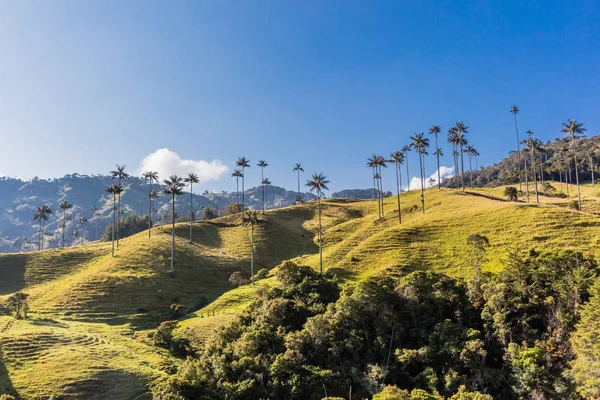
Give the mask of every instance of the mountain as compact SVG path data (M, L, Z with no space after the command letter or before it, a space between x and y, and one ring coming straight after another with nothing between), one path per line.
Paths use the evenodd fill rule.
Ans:
M37 249L38 225L32 218L35 213L36 207L42 204L49 204L54 213L46 225L45 248L55 248L61 246L62 234L61 226L63 214L56 207L61 200L68 200L74 207L67 212L65 235L66 246L75 244L74 231L83 234L84 242L93 241L101 237L103 231L112 221L112 201L105 188L114 182L110 176L71 174L60 178L47 180L35 178L29 181L6 177L0 177L0 252L30 251ZM132 214L146 215L148 211L148 197L149 188L142 178L133 177L124 182L124 191L121 196L121 210L122 217ZM211 208L217 213L224 213L227 206L236 200L236 193L210 193L206 191L202 194L194 193L193 200L197 220L202 218L202 207ZM277 186L269 186L267 192L267 208L276 208L288 206L294 203L297 193ZM261 187L246 189L245 199L247 207L261 209ZM170 197L162 196L155 202L155 220L160 222L164 215L170 213ZM176 199L176 211L179 216L189 216L190 197L187 193ZM82 215L89 219L86 227L82 227L77 223ZM317 199L312 193L302 193L303 198L307 201ZM154 190L160 190L160 185L154 185ZM92 205L98 209L94 213L91 209Z
M0 301L21 290L29 295L30 314L28 319L15 320L0 309L0 393L18 394L21 398L104 398L119 399L150 398L150 390L173 375L183 361L168 350L155 345L158 325L166 319L177 319L173 338L191 340L190 346L200 352L218 328L236 319L256 298L268 298L265 291L280 284L273 276L287 260L319 270L318 217L315 202L266 211L261 225L255 229L255 268L271 271L265 279L235 288L228 279L233 272L250 273L250 227L243 225L239 215L229 215L209 221L194 221L194 243L187 242L188 224L176 225L175 274L169 274L170 226L156 226L151 239L144 232L122 240L115 257L111 257L109 243L91 243L70 248L0 255ZM435 295L453 288L463 290L462 279L473 277L473 248L467 239L477 232L490 240L481 268L485 276L500 274L517 254L579 250L599 257L600 222L596 215L567 208L571 199L541 196L541 206L501 199L502 188L470 190L466 193L434 188L425 192L426 214L420 212L420 190L402 193L403 222L398 224L395 198L385 198L385 219L379 220L375 201L349 202L332 199L323 200L323 257L326 274L351 289L354 285L368 285L371 277L401 278L405 271L418 271L425 280L442 274L452 279L429 290ZM258 313L290 315L289 321L295 321L294 307L308 307L316 298L280 301ZM457 325L442 321L437 328L436 343L455 343L446 339ZM390 326L371 338L378 352L387 347ZM581 188L585 203L599 204L596 190L587 185ZM361 305L348 296L336 318ZM237 345L262 338L250 332L235 338ZM380 298L374 297L364 303L370 319ZM548 304L557 294L551 290L538 304ZM481 342L471 331L467 336L473 346ZM417 300L420 293L408 290L401 293ZM242 347L233 347L234 355L243 357ZM465 301L462 292L448 301ZM414 318L407 310L402 316L407 322ZM354 293L369 295L367 286ZM356 343L367 343L357 332ZM328 330L316 331L326 340ZM263 328L280 322L267 320ZM502 361L502 355L494 355L493 362ZM439 308L448 311L445 298ZM461 351L447 351L457 358ZM386 296L383 303L396 300ZM357 316L355 323L365 320Z
M332 193L331 198L344 198L365 199L372 199L376 197L377 190L373 189L347 189L341 191Z

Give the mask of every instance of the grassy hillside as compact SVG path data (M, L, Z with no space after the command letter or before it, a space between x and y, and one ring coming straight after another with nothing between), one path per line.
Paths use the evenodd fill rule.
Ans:
M257 287L273 284L271 278L233 290L228 278L233 271L249 272L249 228L240 225L241 216L228 216L209 222L193 223L194 243L188 243L189 225L179 223L176 230L175 274L169 274L170 228L156 227L150 240L146 232L122 240L114 258L110 254L110 244L93 244L65 249L21 254L0 255L0 298L21 289L30 295L31 317L24 321L15 321L7 316L0 316L0 392L13 391L27 398L55 393L90 398L130 398L147 393L147 385L179 362L149 342L144 332L170 316L170 304L181 304L190 312L182 321L178 333L190 336L197 348L219 326L229 321L250 302ZM413 191L402 195L403 223L398 225L395 196L385 200L385 221L377 219L377 204L371 201L353 202L335 199L324 201L324 267L350 283L378 273L391 272L400 267L429 268L462 277L470 275L467 237L474 232L486 235L491 244L485 269L497 272L509 251L543 250L575 248L597 255L600 236L600 219L593 213L597 208L600 188L583 187L584 213L567 208L570 199L542 198L542 205L505 202L501 195L502 189L474 189L462 194L451 189L427 190L425 215L420 210L420 193ZM318 269L317 222L314 203L266 212L264 224L256 230L256 269L271 268L288 259L295 259L298 263ZM200 296L205 296L211 303L199 311Z

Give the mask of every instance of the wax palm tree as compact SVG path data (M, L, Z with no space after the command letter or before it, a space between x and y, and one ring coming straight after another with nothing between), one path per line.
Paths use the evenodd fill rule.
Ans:
M387 168L387 160L382 156L377 156L376 162L379 178L380 195L381 207L381 215L383 218L384 214L384 193L382 183L382 172L381 167Z
M438 189L441 189L441 176L439 164L439 159L441 156L442 158L444 154L441 148L438 147L433 153L436 157L438 161Z
M261 186L262 198L262 204L263 212L264 214L265 206L265 195L264 184L262 184L262 182L264 179L264 168L268 166L267 162L263 160L258 160L260 161L256 164L261 168Z
M518 126L517 121L517 114L519 113L519 109L517 105L513 105L510 110L514 117L515 126L518 149L517 151L518 161L518 168L519 184L520 190L522 190L521 169L521 165L520 152L521 154L520 146L521 142L519 138Z
M473 188L472 169L472 159L474 155L473 152L474 148L472 145L468 145L464 148L464 152L467 154L469 163L469 175L470 187Z
M154 196L151 193L155 193L152 188L153 183L159 183L159 176L157 171L145 171L142 175L146 182L149 186L149 192L148 197L149 201L148 224L148 232L149 238L151 237L152 217L152 201L158 197L158 195Z
M66 220L66 211L69 209L73 208L73 205L71 204L66 200L63 200L59 202L58 207L63 212L62 225L61 224L62 230L62 246L64 249L65 245L65 240Z
M235 169L231 175L231 176L236 178L236 204L238 214L240 211L239 204L239 178L243 177L242 171L239 169Z
M593 189L595 185L594 168L594 152L592 151L591 150L588 154L591 170L592 183L592 187Z
M409 168L408 153L410 152L412 148L412 144L408 144L410 145L406 145L402 146L400 151L403 153L405 159L406 169L407 190L408 191L410 191L410 179Z
M304 172L304 170L301 165L301 163L296 163L295 167L294 167L293 171L297 171L297 179L298 187L297 202L300 202L301 198L300 191L300 172Z
M322 250L322 231L321 212L320 200L323 190L329 190L327 186L329 182L326 177L321 173L312 174L312 179L307 181L306 186L310 188L310 192L317 191L317 201L318 215L319 229L318 233L319 243L319 258L320 272L323 273Z
M73 233L74 241L74 245L78 244L77 243L77 240L80 236L79 232L76 229Z
M251 226L251 247L250 245L251 253L251 282L254 283L254 230L256 226L266 223L266 221L260 219L260 215L259 215L258 211L252 210L247 210L245 216L243 220L243 226Z
M118 184L113 183L104 190L112 196L112 206L113 210L112 212L113 216L112 229L112 244L111 253L114 258L114 251L115 245L114 247L115 237L115 228L116 206L116 196L122 192L122 187Z
M458 143L458 133L455 127L451 127L448 131L448 135L447 138L448 142L452 145L453 150L452 152L454 164L454 173L455 187L458 192L459 186L459 182L458 157L458 153L457 149Z
M36 208L36 212L33 218L33 220L39 221L39 233L38 250L44 250L44 226L46 221L48 221L49 217L53 212L50 207L50 206L46 204L42 204Z
M268 209L268 185L271 185L271 182L268 177L262 179L262 185L264 186L265 190L264 195L265 197L263 209L263 213L264 215L264 210L265 208Z
M235 165L242 168L242 212L246 211L245 210L245 168L249 168L250 166L250 160L249 160L244 157L239 157Z
M466 140L465 134L468 133L468 127L462 122L456 122L455 127L457 134L457 143L460 150L461 170L461 176L462 188L464 192L465 187L464 176L464 166L463 149L468 143L467 138Z
M378 180L378 175L376 171L376 155L373 155L373 156L367 159L367 167L372 169L373 176L374 192L374 196L377 196L378 204L378 217L381 218L381 212L379 199Z
M561 155L561 159L564 170L565 182L567 197L569 197L569 181L567 173L567 168L570 176L570 163L567 162L568 149L568 145L567 144L563 142L562 146L559 149Z
M438 185L438 189L441 189L440 167L440 161L439 157L443 154L439 148L438 143L438 135L441 131L440 127L436 125L433 125L429 130L429 134L433 134L435 137L435 146L436 150L433 155L436 155L437 165ZM439 152L437 151L440 150Z
M90 209L92 211L92 215L90 219L93 220L94 218L95 217L100 215L96 206L94 205L92 205ZM97 233L98 223L96 220L93 224L93 227L95 227L95 233L94 240L97 240Z
M528 139L526 139L524 144L527 146L526 150L531 156L531 163L533 172L536 199L536 203L539 204L539 198L536 172L536 155L543 153L546 151L542 146L543 146L542 142L538 139L533 137L533 133L530 129L526 132L528 135Z
M119 166L121 165L116 165L117 169L109 172L113 179L118 177L118 183L122 190L118 194L118 204L117 227L117 248L119 245L120 230L119 228L121 216L121 194L123 191L123 181L131 176L125 172L125 165Z
M193 184L195 183L199 183L199 178L197 174L193 173L188 173L188 176L183 180L184 182L189 184L190 186L190 235L189 242L192 243L192 223L194 218L193 203Z
M476 158L480 155L478 151L474 146L470 146L471 148L471 153L475 161L476 166L476 170L477 174L476 175L476 179L478 178L479 174L478 162L478 158ZM477 181L475 181L475 186L478 187Z
M579 182L576 149L576 145L575 140L579 137L583 137L583 132L585 132L587 128L583 128L583 123L577 122L576 120L568 119L567 123L563 123L563 129L560 131L563 132L567 138L571 137L571 149L572 149L575 168L575 172L577 188L578 196L578 206L581 211L581 199Z
M85 228L88 222L88 218L84 216L81 216L79 220L79 224L81 225L82 234L81 235L81 243L83 246L83 242L85 234Z
M425 203L424 198L424 178L423 167L424 157L427 153L426 154L426 149L429 145L429 139L424 137L424 132L414 134L415 135L409 138L412 140L412 145L418 153L419 157L420 174L421 186L421 192L422 212L425 213L424 206Z
M172 212L171 216L172 224L171 256L171 266L170 273L174 272L174 258L175 236L175 200L176 196L184 194L183 189L185 185L183 178L176 175L171 175L169 178L164 180L163 183L167 186L163 189L163 193L172 196Z
M401 202L400 198L401 190L401 175L400 166L404 161L404 154L400 151L396 151L390 155L391 160L389 161L395 164L396 181L397 185L397 196L398 214L398 218L400 225L402 221L401 212Z

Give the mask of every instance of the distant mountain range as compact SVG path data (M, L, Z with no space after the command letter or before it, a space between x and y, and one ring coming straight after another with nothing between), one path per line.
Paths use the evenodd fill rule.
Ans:
M110 176L73 174L59 178L47 180L35 178L29 181L6 177L0 177L0 252L27 251L37 249L38 223L32 219L37 207L43 204L49 204L54 213L46 224L45 248L55 248L61 245L62 232L61 227L63 214L57 208L58 203L63 199L74 205L72 209L68 210L65 232L66 245L72 245L75 241L74 234L76 230L83 235L84 241L92 241L101 237L102 233L111 222L111 199L105 188L114 182ZM122 218L132 214L143 215L148 214L148 198L149 186L142 178L133 177L125 182L121 200ZM202 207L214 209L218 213L224 213L227 206L236 200L236 192L210 193L206 192L193 194L193 202L197 220L202 218ZM271 209L292 205L296 199L297 193L281 187L270 185L267 190L267 207ZM261 208L261 187L254 187L245 191L245 202L248 207L257 209ZM373 189L355 189L333 193L331 197L351 197L369 199L373 197ZM159 222L170 209L170 196L161 196L154 204L155 219ZM188 216L190 207L190 194L178 196L176 203L176 213L181 216ZM316 196L311 193L301 193L305 201L315 200ZM77 223L81 216L87 217L89 221L84 228ZM155 191L160 189L159 185L154 185Z

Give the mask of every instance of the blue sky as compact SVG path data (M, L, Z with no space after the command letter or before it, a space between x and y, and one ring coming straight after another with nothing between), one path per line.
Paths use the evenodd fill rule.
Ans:
M330 189L369 187L372 182L365 158L374 153L389 154L408 142L408 137L437 123L445 131L458 120L470 126L469 140L480 151L480 165L497 162L516 146L510 105L520 105L519 128L532 130L544 141L559 137L560 123L571 117L584 122L590 136L600 132L600 4L596 1L342 1L65 1L0 2L0 174L23 177L55 177L70 173L106 173L118 162L135 171L147 156L164 168L202 168L206 178L201 189L234 190L236 181L229 177L238 156L247 156L254 166L246 172L249 185L260 182L260 170L255 165L260 157L270 162L265 174L277 185L295 188L294 162L301 161L307 173L321 170L330 178ZM157 149L169 148L170 160L157 160ZM434 173L435 162L432 156L427 161L428 175ZM393 182L391 169L384 178L391 189ZM419 167L412 156L411 176ZM451 157L446 156L442 164L451 166Z

